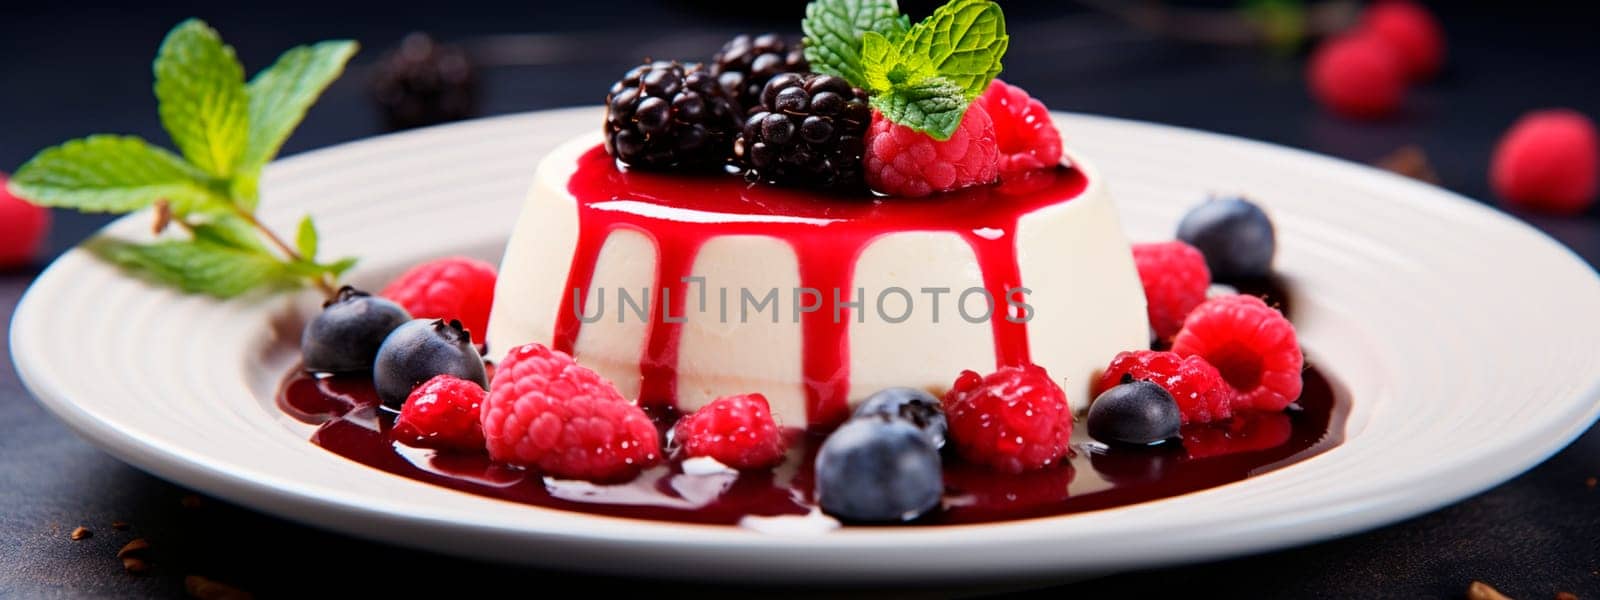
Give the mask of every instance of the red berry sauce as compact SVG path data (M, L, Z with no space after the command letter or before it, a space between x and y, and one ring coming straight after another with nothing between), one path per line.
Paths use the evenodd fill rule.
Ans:
M982 269L985 287L998 298L1021 284L1013 234L1022 215L1078 197L1088 185L1082 173L1069 167L1038 171L997 185L917 200L819 197L807 192L747 184L735 177L701 178L619 171L601 148L584 155L568 187L579 200L580 233L566 288L587 290L604 240L616 229L627 228L651 235L661 253L655 282L680 299L689 297L684 282L699 247L713 235L759 234L788 241L800 257L800 285L820 290L850 289L856 255L880 234L913 230L950 231L967 239ZM381 410L368 376L317 377L295 368L281 383L277 403L288 416L317 427L310 441L335 454L382 471L478 495L560 510L663 521L735 525L749 517L813 514L813 461L827 430L848 416L848 315L835 322L830 310L801 315L811 430L793 430L786 459L776 467L738 473L688 474L676 458L647 470L631 482L613 485L547 480L537 474L490 462L486 453L424 450L394 442L392 414ZM1015 476L968 464L947 451L944 468L946 490L943 507L916 521L926 525L992 522L1069 514L1152 501L1232 483L1315 456L1342 443L1349 400L1314 367L1307 366L1301 399L1286 412L1246 412L1222 424L1184 426L1183 442L1145 448L1107 448L1088 439L1084 427L1074 427L1071 461ZM674 380L680 324L657 320L651 328L642 360L641 403L664 434L676 421ZM1026 324L993 318L997 366L1029 363ZM556 329L555 348L571 352L582 324L566 293ZM1269 303L1288 312L1287 297L1269 281L1240 286L1242 292L1267 296Z
M1009 290L1023 286L1017 261L1015 234L1019 219L1030 212L1077 198L1089 183L1080 171L1066 166L1023 174L998 185L973 188L925 199L893 199L836 197L766 185L751 185L736 176L699 177L619 170L601 146L584 153L568 186L579 205L579 235L565 290L582 290L581 294L564 293L555 329L554 348L572 354L582 323L573 296L586 298L601 249L612 232L626 228L651 236L660 254L653 289L663 289L669 298L689 298L687 278L699 248L713 237L754 234L781 239L792 246L799 258L800 287L849 295L857 256L877 237L902 231L946 231L961 235L971 247L982 272L984 286L999 303ZM809 420L812 425L835 426L848 414L850 309L845 308L836 320L831 309L802 313L801 322ZM641 405L656 407L674 407L678 342L682 323L653 318L641 362ZM999 317L991 319L997 367L1030 363L1026 324Z
M296 368L283 379L277 404L292 418L318 426L310 441L331 452L382 471L470 493L549 508L604 515L691 523L738 524L747 516L805 515L813 510L813 459L826 434L795 430L785 462L774 468L724 475L686 475L678 459L647 470L630 483L600 486L581 482L547 481L536 474L492 463L485 454L435 451L407 447L392 440L393 414L381 410L369 378L362 376L315 377ZM1060 515L1118 507L1176 496L1240 481L1320 454L1342 443L1350 399L1314 366L1307 366L1302 397L1286 412L1245 412L1222 424L1197 424L1183 427L1183 443L1143 448L1107 448L1088 439L1083 426L1075 427L1070 463L1013 476L966 463L946 452L944 507L920 519L917 524L969 524ZM677 412L664 406L647 410L663 432L676 422ZM1273 292L1268 302L1281 305L1283 296Z

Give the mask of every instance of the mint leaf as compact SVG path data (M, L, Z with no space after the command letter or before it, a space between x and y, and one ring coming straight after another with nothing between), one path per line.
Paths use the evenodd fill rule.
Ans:
M962 87L947 79L937 76L924 78L914 83L894 86L887 92L874 95L869 103L891 121L923 132L939 141L948 140L959 126L969 102L963 95Z
M311 106L328 86L342 73L348 61L359 48L354 41L326 41L314 45L296 47L286 52L270 67L258 73L248 84L249 136L241 163L245 170L257 169L273 159Z
M10 188L17 195L39 205L72 209L85 212L125 213L141 209L162 198L168 199L177 214L226 206L227 199L217 191L209 177L170 152L132 136L95 135L46 149L20 167L10 181Z
M913 57L919 68L931 67L933 71L964 89L965 96L969 101L980 95L1001 69L1001 60L1010 42L1006 32L1003 13L999 5L989 0L953 0L936 10L926 19L911 28L897 49L902 57Z
M865 32L875 32L891 40L896 40L909 29L909 20L901 14L895 0L814 0L807 5L803 23L805 56L815 72L842 77L857 87L866 87L862 69L861 49Z
M232 174L245 147L248 136L248 104L242 68L232 48L224 44L217 32L198 19L189 19L175 27L166 37L154 62L155 89L161 121L178 148L191 163L214 176L225 178Z
M194 225L191 230L195 240L253 252L270 253L253 226L242 218L229 215L223 215L209 221Z
M952 0L918 23L897 40L874 32L864 33L860 55L861 86L873 94L871 104L893 122L921 131L938 140L947 140L954 133L971 101L980 95L1001 69L1000 60L1009 44L1002 13L998 5L986 0Z
M342 275L357 264L358 259L353 257L347 257L331 263L326 263L321 265L328 273L337 277Z
M254 212L259 203L259 188L260 168L251 168L238 171L228 180L228 193L234 204L246 212Z
M303 260L314 261L318 252L318 234L311 216L307 214L301 221L297 229L296 243L297 251Z
M261 286L289 287L298 282L283 264L267 254L243 250L201 239L190 241L163 241L146 244L140 244L108 238L95 238L85 246L97 256L149 280L177 288L187 293L200 293L222 298L231 298Z

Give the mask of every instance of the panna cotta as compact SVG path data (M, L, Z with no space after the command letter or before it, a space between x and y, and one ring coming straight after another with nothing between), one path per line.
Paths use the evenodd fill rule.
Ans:
M652 173L619 167L592 135L564 144L540 164L503 259L487 338L492 358L518 345L537 341L572 354L640 404L691 411L723 395L760 392L786 426L832 426L845 419L854 403L883 388L908 385L941 394L963 369L988 371L1000 366L1037 363L1061 383L1075 412L1087 408L1091 384L1109 355L1149 346L1144 293L1117 212L1101 178L1084 162L1034 172L997 184L920 199L836 196L748 183L736 177Z

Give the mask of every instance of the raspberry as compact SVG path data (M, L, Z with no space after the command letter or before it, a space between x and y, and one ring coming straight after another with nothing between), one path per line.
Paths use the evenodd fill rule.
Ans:
M1271 449L1287 443L1293 435L1293 424L1289 415L1282 412L1251 411L1225 422L1201 427L1186 428L1183 432L1183 447L1188 457L1194 459Z
M8 179L4 173L0 173L0 268L4 268L25 265L37 257L50 225L50 213L48 209L31 204L12 194L7 188Z
M1049 376L1043 367L1031 365L1004 367L986 377L972 371L963 371L943 400L951 438L966 461L1014 473L1040 468L1056 463L1068 454L1073 421L1065 393Z
M1061 138L1045 106L1038 100L1030 97L1024 90L995 78L977 101L993 121L999 150L999 172L1001 176L1046 168L1060 163L1063 150Z
M891 122L879 112L873 111L866 152L866 180L873 191L893 196L916 197L992 183L998 179L999 153L994 124L981 104L973 103L968 109L956 131L948 140L941 142L911 128Z
M773 418L766 398L758 393L722 397L679 420L673 436L687 457L710 457L725 465L738 469L753 469L773 466L782 461L786 447L782 432Z
M1281 410L1299 397L1302 389L1303 356L1292 324L1279 312L1257 297L1244 295L1231 295L1208 300L1191 313L1173 342L1172 352L1182 356L1199 356L1215 367L1234 391L1233 409Z
M1384 0L1371 5L1363 14L1360 27L1389 43L1398 54L1405 72L1412 81L1426 79L1436 74L1443 63L1446 48L1443 34L1439 24L1428 10L1418 3L1405 0Z
M1134 244L1133 254L1146 297L1149 322L1159 339L1169 339L1181 329L1184 320L1191 311L1205 300L1211 277L1204 255L1194 247L1180 240L1162 243Z
M380 295L398 303L415 318L458 320L473 336L475 342L483 343L493 301L496 278L495 268L488 263L464 257L452 257L432 261L415 266L387 285Z
M491 460L537 469L553 477L607 482L627 480L661 459L657 428L640 408L624 399L614 386L593 371L578 364L568 355L536 343L514 348L498 366L495 383L479 414Z
M479 451L484 450L485 442L479 419L480 407L487 393L479 384L447 375L438 375L417 387L407 399L394 425L393 435L396 440L414 447Z
M1343 36L1324 43L1311 57L1308 76L1311 92L1316 99L1337 114L1356 119L1377 119L1390 115L1398 109L1406 88L1405 69L1397 52L1392 45L1369 33Z
M1552 109L1532 112L1520 118L1503 137L1495 150L1491 170L1491 183L1497 194L1513 205L1560 214L1577 214L1588 208L1595 201L1597 189L1597 165L1600 161L1600 147L1594 123L1584 115L1571 109Z
M1185 424L1226 420L1232 416L1233 391L1216 368L1201 357L1184 357L1172 352L1143 350L1119 353L1096 382L1094 389L1095 396L1121 383L1125 376L1154 383L1167 390L1177 403Z

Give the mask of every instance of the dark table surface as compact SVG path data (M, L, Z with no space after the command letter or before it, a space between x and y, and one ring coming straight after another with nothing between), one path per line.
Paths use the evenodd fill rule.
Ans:
M379 51L413 28L468 42L500 65L487 71L484 113L493 114L597 102L614 77L640 56L705 56L732 31L795 28L800 2L773 2L734 11L729 3L499 3L477 0L419 4L366 1L335 3L288 0L268 5L95 2L10 8L0 21L0 168L13 169L40 147L93 132L132 133L163 141L150 92L149 60L165 29L191 13L209 19L237 49L250 70L258 69L288 45L335 37L357 37L367 48L287 146L294 152L381 133L362 86ZM1157 121L1260 139L1367 162L1410 143L1423 148L1446 187L1473 198L1489 199L1485 171L1494 141L1525 109L1567 105L1600 116L1600 45L1582 9L1537 2L1515 9L1501 3L1439 5L1451 42L1450 68L1439 80L1413 90L1402 116L1379 124L1353 124L1325 115L1305 97L1301 57L1177 43L1140 32L1108 17L1046 2L1005 2L1014 39L1005 78L1026 87L1053 108ZM414 595L429 589L539 593L567 583L614 592L679 590L681 583L603 579L486 564L395 548L324 532L207 499L128 467L74 436L32 400L12 370L8 347L0 346L0 597L158 597L183 595L186 575L203 575L267 597L316 593ZM1472 580L1483 580L1516 598L1549 598L1562 591L1600 597L1600 466L1600 429L1593 429L1546 463L1486 493L1403 523L1301 548L1219 562L1127 574L1031 592L1042 597L1170 597L1199 593L1288 598L1461 597ZM1576 219L1521 215L1595 263L1600 260L1600 222L1593 211ZM60 253L104 222L103 218L58 213L48 253ZM37 269L0 272L0 322L6 322ZM135 536L150 540L151 571L143 575L126 574L114 553ZM694 586L696 592L747 596L751 591ZM72 542L68 533L82 524L94 537Z

